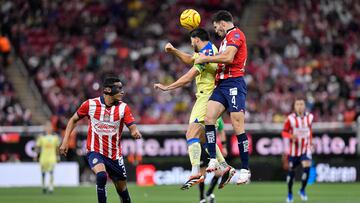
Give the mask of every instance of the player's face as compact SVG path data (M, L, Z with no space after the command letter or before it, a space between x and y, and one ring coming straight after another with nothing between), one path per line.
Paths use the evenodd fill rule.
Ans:
M116 82L118 83L114 83L114 86L116 86L118 93L112 96L113 100L118 101L120 101L122 98L124 94L123 87L122 83L120 82Z
M221 20L220 22L213 22L213 26L216 33L218 35L221 37L224 37L225 35L225 31L224 24Z
M305 101L303 100L296 100L294 105L295 111L297 114L303 114L305 111Z
M191 38L191 45L194 49L195 52L199 52L198 44L199 40L199 38L194 37L196 38L191 37L190 40Z

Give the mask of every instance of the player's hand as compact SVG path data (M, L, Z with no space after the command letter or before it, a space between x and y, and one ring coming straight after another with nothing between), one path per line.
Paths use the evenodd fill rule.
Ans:
M205 59L206 61L206 56L203 54L199 54L199 57L198 57L194 60L194 64L202 64L206 62Z
M67 144L64 143L63 142L59 148L59 151L60 155L66 156L68 151L68 147Z
M167 91L168 89L166 88L168 87L162 84L158 83L156 84L154 84L154 88L157 90Z
M165 52L169 53L170 52L174 50L174 48L172 44L171 43L167 43L165 46Z
M141 139L142 138L142 134L140 133L138 129L134 130L132 133L131 131L131 136L135 139Z

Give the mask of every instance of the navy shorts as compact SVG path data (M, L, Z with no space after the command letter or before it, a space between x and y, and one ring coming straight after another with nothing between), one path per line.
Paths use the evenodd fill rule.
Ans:
M127 176L123 158L122 156L117 160L113 160L109 158L104 156L101 154L97 152L88 152L87 157L90 168L92 168L96 165L100 163L102 163L105 165L106 171L112 180L116 181L121 180L126 180Z
M211 100L216 101L222 104L228 112L241 112L239 111L245 112L245 103L247 92L247 87L245 81L243 77L238 77L234 78L230 78L222 80L220 80L217 86L214 90L210 98L208 99Z
M311 161L312 158L310 153L305 153L300 156L289 156L289 168L295 168L303 161Z

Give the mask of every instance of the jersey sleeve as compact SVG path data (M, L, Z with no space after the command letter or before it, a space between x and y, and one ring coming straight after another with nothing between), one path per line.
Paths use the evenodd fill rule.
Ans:
M241 34L238 32L231 32L226 38L227 42L227 46L236 46L234 47L239 48L242 44L244 39L242 39Z
M130 125L135 124L135 119L132 114L130 107L127 104L124 111L124 122L126 125L127 126L132 126Z
M217 129L218 131L222 131L224 128L224 122L222 118L220 117L217 121L217 125L218 125Z
M89 109L89 100L88 100L84 102L83 102L81 106L79 107L77 111L77 115L81 118L82 118L88 115Z
M42 137L43 136L38 136L38 138L36 140L36 145L37 147L41 147Z
M290 134L291 130L291 127L290 120L287 118L284 124L284 126L282 132L282 137L286 138L290 138L291 136L291 132Z

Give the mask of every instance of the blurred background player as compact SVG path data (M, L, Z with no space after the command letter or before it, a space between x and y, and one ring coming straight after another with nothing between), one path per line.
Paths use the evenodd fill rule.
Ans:
M206 112L206 107L210 96L213 91L215 84L215 72L218 64L211 63L204 65L196 64L198 65L193 65L194 59L199 56L199 53L207 55L214 55L217 53L217 49L210 41L208 32L201 28L196 28L190 32L191 45L196 53L192 56L173 47L170 43L165 46L165 51L174 55L180 59L185 63L193 66L189 71L173 83L167 86L159 83L154 85L154 89L160 89L164 91L172 90L186 85L195 79L197 88L196 97L197 98L192 110L189 122L189 126L186 135L190 160L192 167L191 175L186 183L182 187L182 189L188 189L193 185L204 181L204 176L200 172L201 148L200 142L205 143L204 132L204 119ZM216 146L217 153L216 158L220 164L220 168L223 176L221 183L222 187L231 179L236 170L227 164L218 147ZM200 138L204 139L201 142Z
M57 149L60 143L59 138L56 134L53 133L53 128L50 122L47 122L45 126L45 135L40 135L37 140L36 143L36 151L40 154L39 161L41 169L42 177L42 184L43 192L44 194L48 192L51 193L54 191L54 168L58 159L58 151ZM49 184L50 185L46 186L45 180L47 172L49 175Z
M282 136L290 140L289 159L287 180L288 188L288 193L287 202L293 202L293 198L292 187L295 174L294 169L301 163L303 169L303 173L301 177L302 181L301 190L300 188L299 195L304 202L308 200L305 190L309 176L310 169L312 156L311 154L312 136L312 128L313 116L311 113L305 112L305 99L296 99L294 103L294 113L290 114L286 119L282 133Z
M128 105L121 101L124 94L123 86L118 78L109 77L105 79L103 86L103 95L97 98L89 99L83 103L69 121L67 125L63 142L60 148L60 153L66 156L68 149L68 141L71 133L75 127L77 122L87 116L90 120L88 128L87 145L87 156L90 167L96 175L96 185L98 200L99 203L106 203L106 188L107 176L109 175L112 180L119 195L122 203L130 203L131 199L127 187L126 181L127 177L124 162L122 155L120 141L124 124L127 126L132 137L139 140L142 136L135 124L135 120Z
M205 192L205 183L203 182L199 184L200 199L200 203L207 203L205 202L211 203L215 203L215 195L213 192L216 186L221 175L222 174L215 173L213 178L212 179L208 189L206 193ZM217 121L217 135L219 139L221 142L218 141L217 145L218 145L221 150L222 155L226 158L228 153L227 148L227 141L225 132L224 127L224 122L221 116ZM201 172L202 174L206 174L206 169L208 162L208 155L205 150L206 148L205 143L202 148L201 165Z
M251 174L248 166L249 156L249 144L244 125L245 123L245 102L247 91L246 84L244 78L247 53L246 39L243 32L233 24L233 17L228 11L222 10L214 14L212 22L216 33L220 36L224 38L221 44L218 55L201 55L195 60L194 64L218 63L218 67L216 75L216 79L217 85L208 102L206 115L205 118L205 126L207 143L210 156L210 159L207 171L216 171L218 164L215 158L217 153L215 149L216 143L216 133L215 126L217 118L226 110L231 113L230 114L232 125L237 136L241 162L242 164L239 178L236 184L244 184L249 182Z

